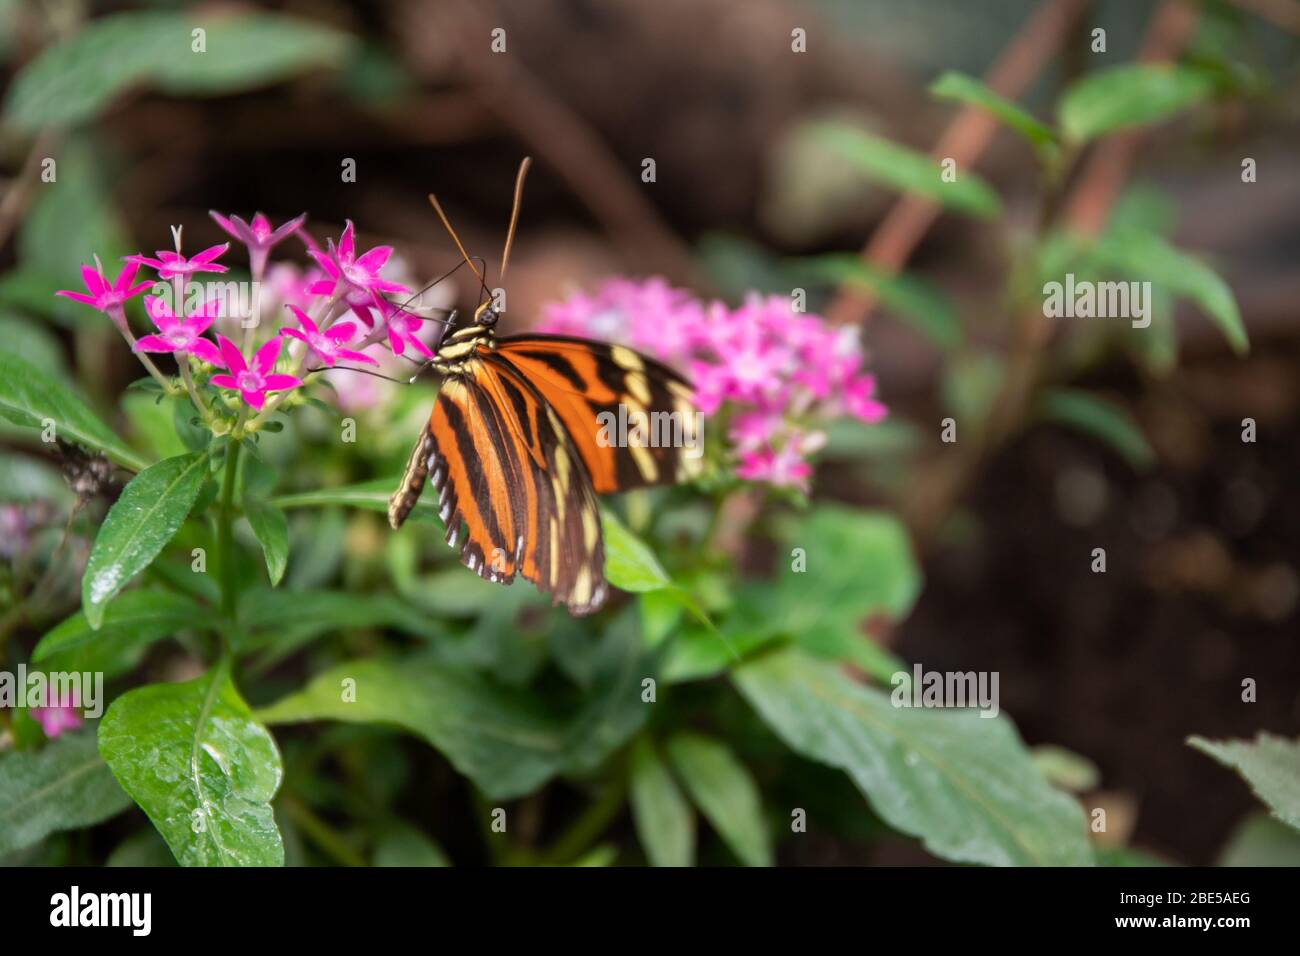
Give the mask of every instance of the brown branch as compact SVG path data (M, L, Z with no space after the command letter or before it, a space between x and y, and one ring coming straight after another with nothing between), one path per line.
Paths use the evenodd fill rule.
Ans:
M984 77L985 84L1004 97L1016 100L1042 72L1091 0L1052 0L1041 7L1022 28ZM940 213L939 207L933 201L907 194L895 202L862 251L862 259L892 275L900 270ZM971 168L988 145L997 129L997 121L985 110L970 106L962 108L937 143L932 155L955 159L959 168ZM874 298L861 290L843 287L826 314L832 323L848 324L865 321L875 304Z
M909 498L903 504L903 514L920 542L928 541L990 454L1019 429L1028 412L1041 374L1042 359L1051 329L1039 309L1023 309L1016 314L1005 374L982 433L960 445L950 457L940 457L933 468L923 470ZM1138 132L1102 142L1079 179L1068 208L1071 227L1091 233L1103 227L1131 166L1134 154L1143 137ZM1163 0L1147 28L1139 58L1150 63L1174 58L1189 39L1197 17L1196 8L1182 0Z

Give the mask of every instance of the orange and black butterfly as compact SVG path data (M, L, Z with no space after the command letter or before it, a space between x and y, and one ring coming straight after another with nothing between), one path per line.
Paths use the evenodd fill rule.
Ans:
M400 486L389 501L389 523L396 530L412 511L427 480L434 486L448 544L459 549L461 563L488 580L509 584L520 575L578 616L598 609L607 597L602 529L595 495L688 479L698 472L700 460L683 452L699 445L690 384L667 367L628 348L575 338L543 335L495 336L499 314L490 299L477 307L472 324L448 332L429 364L444 377L428 423L412 452ZM639 441L621 447L602 431L603 412L618 416L620 404L628 417L670 413L689 430L678 447ZM514 207L501 266L504 275L519 210L520 192L529 163L525 159L517 179ZM433 196L428 197L486 291L481 273L462 247Z

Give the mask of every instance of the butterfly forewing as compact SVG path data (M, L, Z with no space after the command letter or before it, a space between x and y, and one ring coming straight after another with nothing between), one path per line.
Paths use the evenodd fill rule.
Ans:
M628 348L566 337L528 335L500 339L494 353L515 367L556 410L585 463L597 494L686 480L699 474L701 437L689 385L671 369Z
M449 544L459 549L461 562L484 578L508 584L520 575L579 615L589 613L602 605L606 596L603 543L595 494L680 480L697 473L699 437L688 384L666 367L625 348L563 337L519 336L493 342L488 332L467 351L468 330L439 353L448 368L427 428L413 452L403 483L390 504L390 524L399 527L418 499L426 479L433 484ZM608 423L635 419L640 412L649 426L653 415L669 416L670 427L655 434L629 435Z

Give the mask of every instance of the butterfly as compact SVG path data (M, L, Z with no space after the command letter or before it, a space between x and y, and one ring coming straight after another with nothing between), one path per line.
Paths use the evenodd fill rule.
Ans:
M476 308L471 323L446 333L428 365L444 377L427 424L414 446L400 484L389 503L389 523L396 531L412 512L426 483L433 485L448 544L459 549L460 562L483 578L507 585L522 576L578 617L599 609L608 597L603 536L596 495L691 479L700 473L699 427L690 384L667 366L626 347L571 337L529 334L498 337L494 331L501 315L490 296ZM520 169L500 275L504 278L529 160ZM656 429L612 430L612 421L672 424L677 441L655 441ZM429 199L487 294L486 281L461 244L432 194Z

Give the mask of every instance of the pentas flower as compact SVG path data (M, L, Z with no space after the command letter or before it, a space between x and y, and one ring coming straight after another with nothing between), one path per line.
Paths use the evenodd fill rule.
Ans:
M659 279L640 280L610 279L592 295L578 294L543 308L539 331L604 339L632 346L686 372L694 384L696 406L707 416L722 417L736 463L736 474L743 479L806 489L813 470L807 459L825 443L821 425L845 415L874 423L884 418L888 411L876 398L876 378L862 370L863 357L856 330L831 328L820 316L796 312L786 297L750 295L735 309L717 301L706 305Z
M373 297L389 294L404 294L410 292L406 286L383 278L380 273L393 251L392 246L378 246L359 256L356 255L353 224L349 219L336 247L331 240L326 253L311 249L309 253L328 276L311 287L313 294L331 295L346 290L364 293Z
M268 254L273 247L285 238L298 232L307 217L305 213L286 222L277 228L273 228L268 218L260 212L255 213L250 223L234 215L227 217L211 209L209 215L228 235L245 245L249 252L252 271L256 275L260 275L265 267Z
M703 343L702 335L705 307L684 290L674 288L660 277L640 281L611 277L592 296L577 291L567 299L544 306L540 329L555 334L566 334L619 342L683 368L696 348Z
M72 694L62 700L67 702L54 706L31 708L30 714L40 725L46 737L53 739L68 731L74 730L82 726L83 721L76 695Z
M217 367L225 367L222 357L215 344L202 336L220 313L220 300L214 299L207 302L195 313L185 318L177 317L160 297L146 297L144 302L147 313L161 334L152 334L141 337L134 346L134 351L157 352L171 352L181 356L191 355Z
M390 347L395 355L403 355L408 346L426 358L432 358L434 354L419 336L425 318L384 300L377 300L382 304Z
M305 343L324 365L332 367L340 359L360 362L377 366L377 361L369 356L343 347L353 339L357 330L357 324L348 321L337 322L322 333L315 322L299 307L290 304L290 309L298 319L300 329L284 327L281 332Z
M102 267L96 258L96 267L82 266L81 272L87 293L80 293L68 290L60 290L55 294L83 303L116 319L123 317L123 306L126 301L151 287L151 282L132 284L140 266L138 262L128 261L111 284L104 275Z
M211 384L220 388L236 390L240 392L245 403L259 411L264 407L267 392L288 390L302 386L302 380L293 375L273 373L281 349L282 339L277 335L257 350L250 366L236 345L227 338L219 335L218 340L221 354L229 374L218 374L211 377Z
M229 243L212 246L188 258L178 252L169 250L156 250L157 259L141 255L127 256L127 261L146 265L157 270L160 279L169 279L179 276L189 276L198 272L225 273L229 268L214 261L229 249Z

